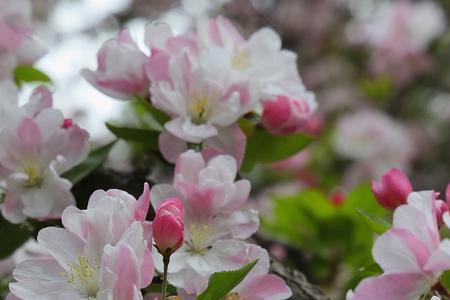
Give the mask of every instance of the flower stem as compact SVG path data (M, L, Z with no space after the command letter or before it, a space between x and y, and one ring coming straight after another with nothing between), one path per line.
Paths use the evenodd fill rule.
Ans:
M167 294L167 286L168 278L167 278L169 262L170 262L170 255L163 255L164 270L163 275L162 295L162 300L166 300Z

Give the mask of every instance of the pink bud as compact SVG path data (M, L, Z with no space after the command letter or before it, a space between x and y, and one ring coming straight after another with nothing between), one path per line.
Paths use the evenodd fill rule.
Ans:
M344 203L346 198L346 194L341 190L337 189L337 190L332 191L330 195L330 199L332 203L335 207L339 207L340 206Z
M73 120L69 118L65 118L63 122L62 128L63 127L65 129L69 128L73 126Z
M383 206L388 209L394 210L398 206L406 203L408 195L412 192L412 186L409 180L405 174L399 169L393 168L383 175L380 182L372 181L372 191L379 203Z
M443 220L443 215L444 213L449 211L449 207L447 203L441 200L435 200L435 204L437 221L438 225L440 226L444 223Z
M296 133L304 130L307 122L315 111L316 104L314 99L310 98L308 94L305 94L306 99L296 99L281 95L277 97L274 101L270 100L266 100L264 103L264 108L262 118L262 124L271 133L280 135Z
M155 217L153 221L153 235L157 249L162 255L171 254L181 247L184 241L184 207L182 202L176 198L170 198L166 200L157 208Z

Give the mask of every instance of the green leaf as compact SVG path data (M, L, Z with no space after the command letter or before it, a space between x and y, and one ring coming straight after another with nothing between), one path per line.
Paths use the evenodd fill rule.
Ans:
M8 257L13 254L15 250L25 243L32 235L32 231L25 226L20 224L12 224L7 221L2 217L0 215L0 238L1 242L0 251L0 260Z
M245 134L247 137L251 137L254 134L255 130L255 125L249 120L244 118L240 118L238 121L238 124L241 129Z
M122 127L118 126L108 123L106 123L106 127L118 138L126 141L140 144L145 145L147 149L156 150L158 149L158 138L160 133L156 131L147 129L137 128Z
M88 157L84 162L68 171L61 176L72 182L73 186L79 182L83 179L102 165L106 159L110 151L116 142L115 141L94 150L91 152Z
M441 275L440 279L440 283L447 289L450 290L450 271L446 271Z
M342 209L351 214L356 216L356 210L359 208L376 215L382 217L386 216L387 212L386 209L379 205L371 190L371 185L367 183L364 183L352 189L347 196L345 201L342 206Z
M150 102L145 99L136 98L135 100L130 102L136 113L143 124L145 126L152 130L161 132L164 130L163 126L168 120L169 122L169 117L159 110L152 106Z
M51 80L46 74L30 65L18 65L14 70L14 79L17 84L17 85L21 85L22 83L31 82L40 82L51 83Z
M356 208L358 213L369 227L376 233L378 234L382 234L390 228L391 226L387 221L381 218L371 214L360 208Z
M263 130L258 130L248 139L244 163L243 163L241 170L245 172L251 171L251 170L255 164L260 163L264 164L276 162L287 158L297 153L306 147L314 140L312 137L302 134L282 136L273 135Z
M357 271L362 272L368 276L374 276L379 275L383 273L383 271L377 263L373 262L368 265L359 269L359 270Z
M381 76L374 79L366 79L361 82L361 89L364 94L369 98L374 101L379 102L385 102L391 98L394 92L394 88L392 80L389 76Z
M257 259L238 270L222 272L215 273L210 277L207 289L201 294L195 300L221 300L228 294L241 282L242 282L247 275L253 268L257 264Z

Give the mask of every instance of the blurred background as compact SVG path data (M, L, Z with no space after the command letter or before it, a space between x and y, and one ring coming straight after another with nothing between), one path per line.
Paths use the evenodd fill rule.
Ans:
M372 261L370 251L376 231L363 215L367 212L380 218L387 218L390 213L379 206L371 194L370 183L392 167L398 167L409 175L415 190L432 189L443 192L450 178L450 34L449 27L450 1L318 0L188 0L181 1L154 0L34 0L34 33L48 48L48 53L35 65L50 76L55 86L55 105L90 131L94 143L100 144L112 138L104 125L105 121L119 119L134 123L136 118L126 103L109 98L87 83L79 74L82 68L96 69L96 54L102 43L116 35L120 28L127 27L145 52L143 41L145 23L157 21L169 23L177 34L192 28L197 17L224 15L232 20L246 36L265 26L273 27L282 36L283 47L297 52L300 73L307 88L316 94L320 109L308 126L308 132L318 138L310 147L286 161L268 166L261 166L243 176L251 179L253 187L252 204L261 211L262 227L255 239L268 248L273 256L305 273L309 280L323 288L334 299L339 299L363 277L378 272ZM137 151L132 146L121 142L116 145L108 161L108 169L125 174L135 169ZM165 172L153 174L154 181L163 181ZM30 93L32 87L28 86L22 94Z

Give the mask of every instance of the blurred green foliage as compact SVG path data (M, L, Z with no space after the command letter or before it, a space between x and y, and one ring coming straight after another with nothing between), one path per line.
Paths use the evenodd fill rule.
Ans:
M375 274L379 272L371 257L371 250L376 232L381 232L388 224L385 219L388 215L387 211L380 207L372 195L369 184L363 184L351 191L342 205L338 206L333 205L329 198L321 191L313 188L304 190L295 195L286 197L274 197L273 202L273 216L263 219L262 224L263 232L270 234L296 248L305 254L306 259L302 271L306 272L307 276L316 282L329 284L332 280L337 278L336 273L344 267L352 272L346 280L349 288L353 287L360 279L368 274ZM358 211L366 213L362 216Z

